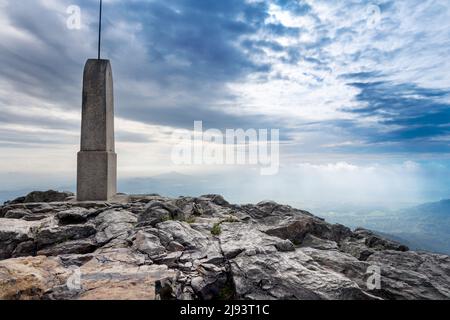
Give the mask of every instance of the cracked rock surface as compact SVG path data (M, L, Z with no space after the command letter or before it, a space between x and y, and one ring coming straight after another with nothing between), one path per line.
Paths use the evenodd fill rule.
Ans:
M6 203L0 207L0 299L181 299L185 300L236 299L332 299L336 300L425 299L450 299L450 256L409 251L407 247L380 237L366 229L351 230L341 225L332 225L308 212L268 201L252 205L233 205L218 195L207 195L200 197L167 198L156 195L127 196L119 202L76 202L71 193L37 192ZM370 285L377 275L370 271L374 266L380 271L379 286Z

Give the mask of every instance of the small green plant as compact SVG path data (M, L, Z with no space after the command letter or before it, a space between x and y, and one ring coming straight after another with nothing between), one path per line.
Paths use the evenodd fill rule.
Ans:
M220 223L216 223L211 230L211 234L216 236L220 235L222 231L221 228Z
M235 292L233 288L232 284L228 283L222 288L221 287L218 298L220 300L232 300L235 295Z
M192 214L198 216L202 216L204 212L203 211L202 207L201 206L196 204L197 203L194 203L192 209Z
M190 224L192 224L196 222L196 218L193 216L189 216L191 217L187 218L186 222Z
M161 222L163 222L167 221L172 220L170 216L166 215L167 216L163 216L161 220L163 221Z

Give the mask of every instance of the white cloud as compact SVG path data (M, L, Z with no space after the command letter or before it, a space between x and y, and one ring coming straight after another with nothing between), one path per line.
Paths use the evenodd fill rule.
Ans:
M352 161L371 158L392 160L393 155L379 154L338 154L332 150L341 147L362 147L365 143L362 137L341 128L330 128L323 123L341 120L353 120L370 127L385 130L374 117L360 118L341 110L360 106L355 98L359 90L348 85L349 80L341 76L348 73L378 71L385 79L398 83L411 83L430 88L450 88L450 59L450 6L447 0L397 1L381 6L381 21L373 28L367 26L367 6L385 1L346 1L310 0L311 12L300 16L275 4L270 5L266 23L280 23L288 27L300 27L299 36L277 35L263 28L243 37L252 40L265 40L290 47L281 51L265 46L262 53L242 48L242 53L256 62L271 64L271 70L269 74L251 73L225 80L217 85L214 81L197 82L193 80L199 70L187 76L176 72L187 70L200 60L163 47L163 39L150 39L144 21L112 12L113 19L105 22L104 35L110 44L104 48L104 55L113 59L117 111L116 128L118 133L141 136L144 141L118 141L120 171L129 174L148 174L159 171L176 170L169 163L171 143L168 137L177 124L147 123L157 111L175 109L181 105L194 110L222 111L224 115L233 114L236 118L271 119L292 139L283 146L282 160L285 166L304 162L295 168L306 198L318 197L325 188L328 197L351 195L363 199L392 197L401 194L404 199L419 194L420 184L413 175L421 171L419 163L407 161L396 167L383 168L375 165L359 166ZM28 2L2 0L0 4L0 37L2 41L0 55L0 107L4 117L8 116L9 122L2 122L3 141L13 136L14 148L0 146L0 172L17 171L23 168L43 172L66 168L72 172L78 141L81 94L81 77L84 60L96 54L96 4L91 3L82 8L82 30L74 31L65 29L66 8L72 1L43 0ZM104 1L110 7L127 5L119 1ZM300 59L286 63L296 53ZM245 17L242 13L236 20L245 23ZM29 141L34 135L38 149ZM448 135L434 140L447 141ZM401 191L406 183L410 191ZM174 112L173 118L184 117ZM131 108L136 114L129 117ZM25 120L34 118L35 124Z

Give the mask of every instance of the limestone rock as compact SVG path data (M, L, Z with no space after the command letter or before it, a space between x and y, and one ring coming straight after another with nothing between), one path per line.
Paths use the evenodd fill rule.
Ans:
M173 238L176 241L188 249L199 249L204 248L207 244L207 237L201 233L191 228L188 223L177 221L167 221L158 224L157 228L166 232L170 234Z
M96 230L94 226L89 224L83 225L76 225L60 226L54 225L46 227L41 228L36 234L35 239L37 246L38 250L42 249L51 245L57 244L71 240L78 240L87 238L95 234Z
M284 239L288 239L297 244L301 244L306 236L309 234L323 239L337 241L341 240L345 233L352 234L349 229L345 230L339 225L334 226L323 221L315 217L305 216L299 216L283 222L277 226L273 227L268 227L265 231L267 234Z
M227 274L225 268L218 267L214 265L210 264L203 264L198 267L199 275L191 280L191 286L196 294L203 300L209 300L216 299L220 298L222 294L222 290L226 287L228 279L227 278Z
M0 219L0 260L10 258L16 249L21 243L26 242L33 239L35 230L39 225L39 223L20 220L14 219Z
M166 253L165 248L161 244L159 238L156 236L142 231L138 231L133 242L132 248L139 251L139 252L147 254L151 259L156 258Z
M390 240L384 239L376 235L372 232L363 228L359 228L354 231L353 237L360 239L364 239L366 246L373 249L378 251L383 250L408 251L410 249L406 246Z
M94 212L85 208L77 207L75 208L71 208L71 209L58 212L56 216L59 221L59 224L65 225L74 224L81 224L87 222L89 216Z
M220 206L229 206L230 204L229 202L224 199L221 195L217 195L212 194L208 195L205 195L201 197L206 198L212 199L211 200L212 202Z
M258 226L254 224L234 223L224 223L222 226L222 232L220 236L220 242L223 253L227 259L232 259L244 252L258 251L259 252L276 251L275 245L281 242L279 238L272 237L258 230Z
M167 249L167 250L172 252L183 251L185 250L185 247L179 243L175 241L172 241L168 244Z
M41 257L32 257L11 259L0 261L0 300L28 300L41 299L45 292L54 287L60 286L64 284L70 276L70 272L62 266L58 258L50 258L39 256Z
M176 272L163 265L149 265L141 264L144 260L127 250L113 250L100 253L80 268L82 276L81 280L82 290L78 299L87 300L156 300L156 291L155 286L156 282L163 279L176 277Z
M380 266L381 272L381 286L380 295L387 299L404 299L408 300L423 299L439 300L444 299L450 299L450 256L427 253L388 251L379 251L370 256L367 260L368 264Z
M269 255L265 254L258 254L250 256L246 255L240 255L231 261L231 268L238 297L245 299L300 299L304 300L317 299L377 299L365 292L353 281L341 274L332 271L327 268L321 266L317 263L309 256L300 252L292 252L284 253L274 252Z
M83 239L81 240L76 240L68 241L51 246L37 251L37 255L50 256L56 256L68 254L85 254L90 253L96 250L97 246L96 242L92 239Z
M338 244L334 241L321 239L310 234L307 234L302 242L302 247L308 247L323 250L337 250L338 248Z
M167 210L163 208L148 207L144 212L139 215L138 220L139 225L143 226L147 225L151 226L155 226L157 224L170 219L171 217L171 213Z
M120 236L126 236L129 231L132 230L138 219L130 212L123 210L122 211L113 209L105 211L98 215L95 219L97 231L96 239L98 243L105 243L111 240Z
M5 218L14 219L21 219L31 214L31 211L30 211L26 209L11 209L6 212L4 216Z
M69 197L73 196L74 194L70 192L60 192L52 190L50 190L43 192L39 191L35 191L30 193L24 197L20 197L7 203L7 204L26 203L31 203L54 202L59 202L64 201Z
M279 250L277 251L284 252L295 251L295 247L293 243L289 240L281 240L275 244L275 247Z
M362 228L358 228L352 235L348 237L341 241L340 246L342 251L346 252L351 254L360 260L364 261L368 259L374 252L378 251L389 250L400 251L404 252L409 250L408 247L400 244L380 237L376 235L370 231Z
M353 256L362 261L366 261L370 255L372 255L375 251L365 245L365 239L361 239L350 238L343 240L340 245L341 250L352 255Z
M408 251L407 247L391 241L364 229L351 230L341 225L333 225L304 211L270 201L264 201L254 205L232 205L218 195L172 199L155 195L135 195L117 203L99 202L67 202L23 203L10 203L0 208L0 299L265 299L450 299L450 256ZM368 285L373 267L380 270L380 288Z

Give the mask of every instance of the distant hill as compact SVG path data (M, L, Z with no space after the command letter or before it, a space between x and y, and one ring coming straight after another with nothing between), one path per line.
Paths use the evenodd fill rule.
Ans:
M450 252L450 199L437 202L428 203L400 211L400 216L404 217L404 222L403 231L395 233L400 237L402 237L410 241L419 249L449 254Z
M341 212L324 212L319 214L328 220L345 224L354 227L364 227L376 231L385 237L398 241L407 245L414 250L422 250L440 253L450 254L450 200L441 200L443 201L427 203L416 206L395 211L384 210L370 211L371 210L347 213Z
M407 209L406 213L412 216L412 215L423 218L428 218L428 217L433 219L437 218L444 219L450 219L450 199L445 199L447 200L442 200L438 202L426 203L413 208Z

